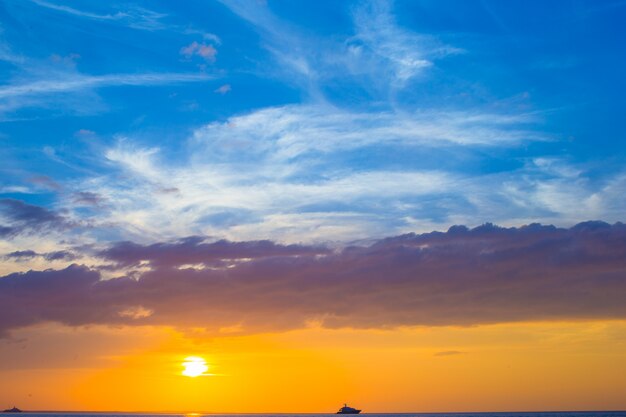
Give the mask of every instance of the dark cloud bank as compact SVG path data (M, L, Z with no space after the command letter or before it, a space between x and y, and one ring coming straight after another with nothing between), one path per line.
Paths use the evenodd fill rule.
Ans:
M277 244L267 241L205 243L200 237L145 246L127 242L115 244L98 255L111 263L111 269L149 266L152 270L103 281L98 270L75 264L63 270L32 271L0 277L0 333L44 321L56 321L71 325L98 324L162 324L178 326L202 326L210 329L238 325L249 332L279 330L302 327L311 319L328 327L385 328L406 325L466 325L527 320L626 318L626 225L586 222L567 229L535 224L518 228L501 228L488 224L472 229L457 225L445 233L409 234L381 240L367 247L349 247L337 252L323 247Z

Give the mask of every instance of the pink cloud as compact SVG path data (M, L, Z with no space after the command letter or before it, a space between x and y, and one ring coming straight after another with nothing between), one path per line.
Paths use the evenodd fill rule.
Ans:
M195 41L190 44L180 49L180 53L187 58L191 58L195 55L200 57L209 62L214 62L216 58L217 51L211 44L199 43Z

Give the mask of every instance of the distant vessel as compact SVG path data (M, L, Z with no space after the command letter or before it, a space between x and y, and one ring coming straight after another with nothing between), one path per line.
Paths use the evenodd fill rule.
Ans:
M347 404L343 404L345 405L341 408L339 410L336 414L359 414L362 410L357 409L347 406Z
M14 406L13 408L9 409L3 410L4 413L19 413L23 411Z

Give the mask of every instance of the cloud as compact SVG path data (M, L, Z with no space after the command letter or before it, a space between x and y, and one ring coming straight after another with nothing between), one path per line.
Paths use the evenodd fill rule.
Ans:
M41 108L53 112L57 111L72 112L79 114L91 114L104 111L108 108L96 91L101 88L122 87L134 86L143 87L189 83L204 82L214 77L206 74L180 73L155 73L88 75L79 73L75 70L48 71L49 65L31 59L19 72L20 76L0 86L0 120L7 115L24 108ZM88 135L89 131L81 131L79 135ZM84 105L89 102L89 106Z
M427 68L433 66L433 60L453 54L462 53L461 49L448 46L443 44L433 37L414 33L401 27L397 24L393 15L390 1L370 1L355 9L353 16L356 33L347 43L349 53L358 64L352 67L360 72L365 67L377 68L384 67L388 72L387 76L392 84L400 85L419 74Z
M90 271L85 267L71 266L61 271L50 270L39 272L30 271L24 274L14 274L4 277L0 282L0 299L4 305L0 309L0 335L4 334L8 329L20 327L44 320L58 321L70 324L79 324L86 319L93 322L97 315L91 314L89 318L83 318L73 317L80 311L89 312L88 305L90 301L86 298L79 302L80 297L87 297L99 280L99 274L94 271ZM51 295L54 299L50 299Z
M9 238L24 233L34 233L41 234L44 232L55 230L66 230L77 225L65 217L49 209L29 204L20 200L10 199L0 199L0 218L9 224L6 226L0 225L0 237Z
M64 250L59 250L61 251L56 251L45 253L42 256L48 261L55 261L60 260L71 261L77 259L77 257L74 253Z
M574 164L566 159L542 157L526 158L523 146L534 141L549 141L550 137L536 131L536 114L504 114L474 111L417 111L413 113L385 111L350 111L328 105L292 105L262 109L208 124L195 130L185 143L183 158L168 161L168 150L155 147L141 147L126 137L104 152L110 172L88 178L75 186L106 198L106 209L97 220L115 226L121 239L148 242L199 234L234 240L254 240L260 237L283 242L326 242L378 237L415 230L424 231L460 223L472 226L488 221L516 225L538 221L568 226L587 218L602 218L612 222L623 220L626 174L620 171L598 181L588 166ZM503 167L502 160L483 155L509 155L517 149L521 156ZM81 217L68 200L63 208ZM487 172L475 168L484 164L495 167Z
M56 54L52 54L50 57L51 61L57 64L61 64L69 67L74 68L76 64L76 61L80 59L81 57L80 55L75 53L71 53L71 54L64 56L63 56Z
M262 109L246 114L231 117L224 123L211 123L193 133L197 142L210 144L219 151L233 151L238 154L241 149L234 150L232 143L241 142L247 152L270 152L284 158L297 157L312 151L330 152L376 145L381 146L426 146L433 147L451 145L478 146L513 146L527 141L548 140L546 136L531 129L538 121L533 114L513 114L491 113L477 109L470 111L453 110L419 110L411 113L388 111L350 111L329 105L292 105ZM231 143L230 149L224 147L225 143Z
M238 0L223 0L224 4L235 14L253 25L261 35L261 45L269 51L278 63L270 68L267 75L280 77L283 81L296 84L317 101L326 101L325 88L333 88L337 81L348 82L352 90L362 89L375 96L385 96L406 86L407 82L434 65L435 61L450 55L462 53L462 49L446 45L435 37L416 33L399 25L396 21L390 2L384 1L361 2L352 10L353 30L354 34L343 37L326 38L314 35L315 31L298 28L274 14L269 6Z
M180 192L180 190L178 188L174 187L164 187L166 188L161 188L157 190L157 192L165 194L179 194Z
M119 314L122 317L127 317L133 319L140 319L148 317L154 313L150 310L146 309L141 306L136 307L131 307L125 310L120 311Z
M329 252L326 248L297 245L279 245L269 241L237 242L230 242L225 240L209 243L204 243L204 237L188 237L176 243L158 243L146 246L136 244L132 242L120 242L101 252L100 256L121 266L138 265L142 262L147 261L152 265L165 266L175 266L185 264L210 263L223 260L260 259L268 257L285 256L321 255Z
M25 250L21 251L15 251L4 255L4 259L11 259L19 261L23 261L32 259L36 257L40 257L48 261L56 261L60 260L71 261L77 259L77 257L74 253L64 250L55 251L46 253L38 253L32 250Z
M85 266L74 265L62 270L30 271L0 277L0 333L44 321L57 321L68 325L105 324L196 326L212 330L237 325L245 332L278 331L304 327L313 320L328 328L391 328L402 326L470 325L520 321L555 320L622 319L626 317L626 284L622 278L626 270L626 225L587 221L568 229L533 224L518 228L502 228L489 224L472 229L458 225L443 233L408 234L379 240L370 245L329 251L317 247L276 245L270 242L223 242L205 243L201 238L151 245L119 243L99 255L120 266L141 263L142 272L103 281L98 272Z
M5 258L10 258L19 260L26 259L30 259L39 255L35 251L29 250L25 250L23 251L16 251L9 253L5 255Z
M33 96L47 94L55 94L97 88L117 86L144 86L206 81L212 77L202 74L170 73L146 73L142 74L110 74L97 76L93 76L73 74L68 74L57 79L46 79L25 83L8 84L0 87L0 98L12 98L24 96Z
M195 41L190 44L180 49L180 54L189 59L195 55L200 57L209 62L215 62L217 51L211 44L199 43Z
M79 129L75 134L76 136L83 137L91 137L91 136L95 135L95 132L91 130L87 129Z
M4 61L11 64L16 65L22 65L25 60L24 56L13 52L9 45L4 42L0 41L0 61Z
M35 55L16 56L6 44L0 42L0 60L5 60L15 67L10 73L16 76L5 80L0 89L0 120L23 119L24 115L13 115L9 114L25 108L42 108L55 112L75 112L79 114L93 114L107 109L105 100L97 95L92 89L115 86L149 86L203 81L210 78L205 74L149 73L114 74L87 75L79 73L74 62L81 56L74 52L67 55L51 54L47 60ZM183 27L165 22L167 15L130 4L121 6L108 4L95 5L94 12L74 7L63 2L40 0L32 0L23 4L28 8L13 11L17 14L25 12L31 17L35 16L45 20L51 14L56 18L63 14L80 19L86 19L89 26L84 28L89 32L95 30L92 26L98 23L111 24L149 31L166 31L172 33L160 35L178 39L182 36L200 36L217 44L221 41L216 35L197 30L187 24ZM142 47L142 41L133 36L124 38L124 45L130 42L137 47ZM19 32L19 26L9 25L9 29ZM206 49L201 49L200 53L206 55Z
M355 221L362 223L375 220L373 212L384 200L441 193L455 180L437 171L398 172L388 171L327 173L325 177L306 179L291 176L299 169L307 168L305 163L292 168L288 162L279 162L277 153L256 154L254 150L240 151L241 161L229 161L228 147L223 154L216 140L213 147L198 146L207 151L181 166L169 166L161 160L161 153L155 149L144 149L122 144L104 154L112 163L116 163L124 174L125 181L111 181L104 177L90 180L88 186L99 194L106 196L111 209L107 214L106 220L128 233L131 239L161 239L196 234L215 234L222 237L234 237L228 233L239 229L243 236L249 233L241 229L248 225L255 235L273 237L281 230L293 236L292 242L318 238L327 225L336 230L325 237L351 238L336 236L339 231ZM337 206L354 203L363 203L351 210ZM176 187L177 193L164 193L159 190ZM397 213L390 212L383 218L396 217ZM225 143L226 146L238 146L237 142ZM252 235L243 239L255 239ZM383 220L382 212L377 219ZM228 218L233 221L220 221Z
M434 356L441 357L453 356L465 354L466 352L454 350L450 350L448 351L444 351L436 352L434 355Z
M169 27L161 21L167 15L137 6L129 6L125 9L111 14L100 14L78 9L61 4L54 3L42 0L29 0L41 7L68 14L76 17L103 22L117 23L131 28L151 31L165 29Z
M230 85L231 84L225 84L214 90L214 92L218 93L223 95L231 91L232 89Z
M78 205L97 206L103 203L105 199L103 197L96 193L84 191L80 191L73 194L73 202Z
M60 191L63 187L51 178L48 176L35 176L28 179L29 182L43 188L54 191Z
M2 186L4 187L0 187L0 193L4 194L5 193L11 193L30 194L34 194L35 192L34 190L28 187L20 186Z
M460 223L474 226L486 221L515 225L538 221L568 226L587 218L602 218L612 222L623 220L626 174L618 172L597 181L588 166L574 164L566 159L541 157L527 158L522 146L533 141L549 141L550 137L536 131L536 114L503 114L474 111L418 111L414 113L350 111L328 105L292 105L262 109L208 124L193 131L184 148L185 159L169 160L167 149L141 147L126 137L104 152L110 171L102 175L92 176L76 186L106 198L108 210L98 219L116 227L122 239L148 242L199 234L235 240L253 240L262 237L284 242L347 241L415 230L424 231ZM509 155L517 149L520 157L502 167L501 159L483 155ZM475 168L484 164L496 164L487 172ZM72 212L73 206L68 202L63 207Z
M104 175L87 178L80 187L106 198L109 210L103 219L129 232L124 239L142 239L139 235L157 240L176 238L182 235L207 234L238 240L265 238L295 241L313 241L327 233L326 240L344 240L401 232L422 221L421 231L436 222L468 221L452 217L467 212L467 206L483 206L493 212L473 222L505 218L514 208L506 198L498 195L503 185L529 178L518 172L504 173L499 177L487 175L465 175L445 168L466 149L497 147L512 148L531 141L548 140L534 130L535 116L490 113L477 111L417 111L413 113L386 111L350 111L329 105L291 105L262 109L198 127L187 140L185 150L186 158L173 163L163 148L138 146L129 138L124 138L103 153L110 167L118 168ZM377 160L375 167L363 161ZM503 217L494 217L499 209ZM397 162L393 155L403 155ZM531 212L525 207L524 216Z

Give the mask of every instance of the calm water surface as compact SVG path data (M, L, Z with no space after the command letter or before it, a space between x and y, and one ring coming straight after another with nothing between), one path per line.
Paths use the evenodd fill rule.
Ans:
M495 412L469 413L389 413L385 414L365 413L360 414L369 417L626 417L626 411L599 411L595 412L517 412L499 413ZM195 413L183 414L171 414L163 413L157 414L135 413L95 413L73 412L23 412L22 415L26 414L33 417L59 417L63 416L80 417L193 417L199 417L203 416L218 417L326 417L337 416L333 413L325 414L272 414L268 413L246 414L199 414ZM0 413L0 417L18 417L21 413Z

